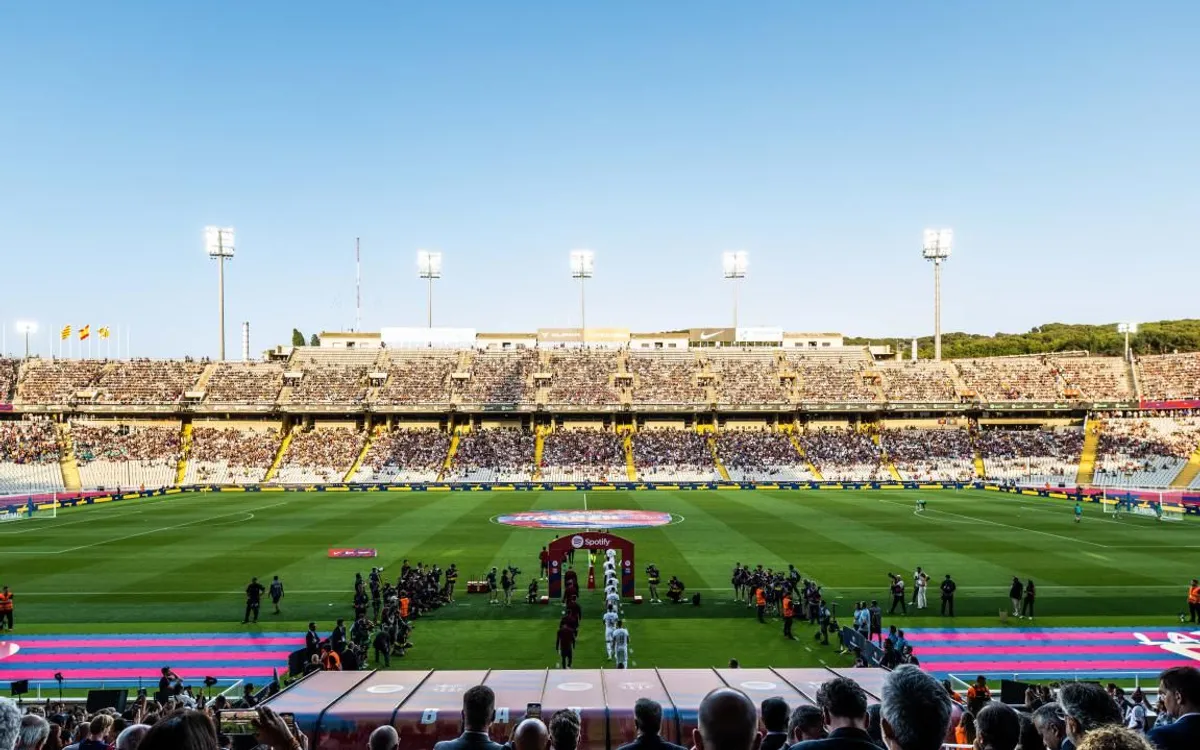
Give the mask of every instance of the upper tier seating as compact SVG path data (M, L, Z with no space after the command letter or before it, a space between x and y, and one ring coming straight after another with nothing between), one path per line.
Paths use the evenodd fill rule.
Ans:
M621 437L611 431L596 429L572 429L562 428L554 431L545 438L541 469L541 479L545 481L575 482L608 480L615 481L626 479L624 452Z
M358 482L431 482L436 480L442 468L447 455L451 439L444 431L430 428L401 429L380 435L374 440L354 478Z
M391 352L387 380L378 393L376 400L379 404L398 405L429 404L442 405L449 403L451 398L451 375L455 371L459 358L457 353L443 352Z
M28 492L60 492L64 490L59 460L59 452L54 424L45 420L25 420L21 421L0 421L0 495Z
M19 360L8 358L0 358L0 404L11 403L15 394L19 368Z
M106 363L100 360L53 360L33 359L26 362L22 368L16 400L26 403L35 404L64 404L74 400L79 391L91 389L95 386Z
M180 456L180 429L179 425L163 426L148 426L117 424L93 424L72 422L71 433L83 489L112 488L157 488L174 485Z
M262 482L274 459L280 444L280 438L277 430L241 429L234 427L198 427L193 430L191 452L185 477L185 484L207 483L220 484L237 484Z
M606 405L620 403L620 394L612 383L618 364L618 356L616 352L604 350L588 351L560 350L550 354L550 366L552 377L547 400L551 404L590 405Z
M732 481L738 482L751 481L806 481L814 478L787 435L767 428L759 429L729 429L720 432L717 437L718 454Z
M634 377L633 400L634 404L699 404L705 401L705 390L696 385L696 377L699 373L698 361L689 351L669 354L631 354L629 358L629 368Z
M959 401L953 375L953 366L948 363L920 360L915 362L910 360L901 362L885 362L877 364L875 368L880 374L885 397L888 401L909 402L939 402L950 403Z
M1078 391L1078 398L1085 401L1131 400L1134 396L1124 360L1114 357L1052 357L1050 361L1062 380L1065 394L1073 390Z
M1015 358L960 360L954 361L966 385L975 390L982 401L1054 401L1061 398L1057 375L1046 357L1021 357Z
M194 385L205 368L205 364L193 361L137 359L110 363L101 373L97 385L99 403L134 405L172 404Z
M800 400L804 402L865 402L878 401L877 393L863 380L864 361L859 359L832 359L828 357L815 357L790 353L786 355L787 366L797 375L797 387Z
M529 349L507 352L481 352L474 355L471 365L471 376L462 387L462 402L470 404L527 404L533 401L532 375L537 368L538 354L536 350Z
M1154 400L1190 399L1200 399L1200 353L1143 356L1138 358L1137 365L1143 398Z
M275 403L283 386L284 367L281 363L275 362L247 363L222 362L216 364L213 372L205 387L205 402L211 404L228 404L271 405Z
M716 381L718 402L722 404L787 404L791 397L782 383L774 352L770 352L708 354Z

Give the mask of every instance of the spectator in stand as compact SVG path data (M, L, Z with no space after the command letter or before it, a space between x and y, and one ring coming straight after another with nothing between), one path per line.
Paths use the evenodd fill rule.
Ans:
M1141 734L1125 728L1110 726L1105 726L1091 732L1077 750L1154 750L1153 746ZM1195 744L1187 747L1196 748Z
M502 750L502 746L492 741L488 734L489 727L495 719L495 696L491 688L479 684L467 690L463 696L463 709L462 716L464 729L461 736L453 740L439 742L434 746L434 750Z
M0 698L0 750L11 750L15 745L22 730L22 719L21 712L15 703L5 698Z
M1119 726L1123 723L1120 709L1104 689L1097 684L1087 683L1068 683L1059 690L1059 702L1064 713L1066 730L1073 747L1078 747L1088 732L1102 726L1113 725Z
M681 746L665 741L660 735L662 720L662 708L660 704L650 699L642 698L636 701L634 708L635 723L638 730L638 737L632 742L619 747L618 750L684 750Z
M950 716L950 701L944 689L935 678L910 665L903 665L886 676L882 690L881 719L882 736L889 750L938 750L943 743Z
M513 732L510 744L513 750L546 750L550 742L550 735L547 727L540 719L532 718L526 718L519 723Z
M50 724L42 716L35 714L27 714L21 720L19 736L13 750L42 750L49 736L50 730ZM1 748L4 742L0 741Z
M1159 677L1159 688L1160 700L1167 713L1177 718L1173 723L1149 731L1148 738L1158 750L1194 750L1200 747L1200 670L1194 667L1175 667L1164 671Z
M1020 740L1021 724L1017 711L1002 702L992 702L983 708L976 718L977 734L975 745L977 750L1015 750Z
M785 700L779 697L774 697L763 700L760 706L760 714L763 726L766 731L760 742L760 750L778 750L788 746L787 724L789 716L789 708Z
M122 730L118 736L116 741L114 750L137 750L151 726L141 723L131 725Z
M799 438L809 459L813 462L826 480L861 481L884 478L888 473L882 466L879 448L874 444L869 434L850 428L810 428Z
M552 716L548 727L551 739L551 745L554 750L577 750L581 729L579 716L573 710L565 709L554 712Z
M758 732L758 717L755 705L743 692L730 688L718 688L708 693L701 702L698 712L697 727L693 731L692 739L695 750L758 750L761 738Z
M823 683L818 690L816 697L824 727L830 731L826 739L816 739L793 746L792 750L870 750L877 747L867 730L870 723L867 695L857 683L848 678L838 677Z
M693 431L678 429L646 429L635 433L633 440L633 452L639 475L642 479L679 479L697 481L706 481L716 477L716 469L705 439Z
M389 725L384 725L377 728L371 733L368 743L368 750L399 750L399 736L395 728Z
M793 749L800 743L810 740L821 740L827 737L823 715L823 709L812 705L802 705L794 709L789 721L789 736L794 744Z
M1032 715L1033 724L1041 738L1046 750L1061 750L1065 745L1069 746L1070 742L1068 738L1063 710L1061 705L1056 702L1042 704Z

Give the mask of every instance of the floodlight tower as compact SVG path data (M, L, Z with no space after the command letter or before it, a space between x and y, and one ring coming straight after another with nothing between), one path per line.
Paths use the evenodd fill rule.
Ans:
M941 305L940 284L941 266L943 262L949 259L951 253L953 234L951 229L925 229L923 239L923 257L933 262L935 270L935 296L934 300L935 314L935 348L934 357L936 361L941 361Z
M1126 360L1130 361L1130 336L1137 333L1139 325L1135 322L1123 322L1118 324L1117 328L1118 332L1124 334L1124 355Z
M224 274L223 270L225 259L234 257L235 241L235 235L234 228L228 227L206 226L205 231L205 249L210 258L216 259L218 264L219 308L219 360L223 361L225 357L225 314L224 291Z
M723 277L733 282L733 326L736 332L738 324L738 306L740 282L745 278L748 268L748 251L740 250L738 251L723 252L722 257Z
M419 278L427 280L428 285L427 292L427 326L432 329L432 305L433 281L442 277L442 253L438 251L418 250L417 259Z
M16 330L20 333L24 334L25 346L25 359L28 359L30 355L30 335L37 332L38 326L36 322L27 320L23 320L16 323Z
M594 252L590 250L573 250L570 254L570 267L572 278L579 279L580 283L580 306L581 314L580 337L580 347L585 344L586 322L585 291L585 281L594 276Z

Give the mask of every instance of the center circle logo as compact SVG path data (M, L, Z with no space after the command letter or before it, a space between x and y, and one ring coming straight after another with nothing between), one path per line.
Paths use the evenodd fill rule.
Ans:
M20 650L20 646L16 643L3 641L0 641L0 660L13 656Z
M582 548L584 545L584 540L582 536L576 535L571 538L571 544L573 548L578 549Z
M761 691L772 690L777 687L776 683L765 681L748 681L741 683L741 687L747 690L754 691Z
M579 692L588 690L593 687L591 683L581 682L566 682L559 685L557 689L569 692Z
M493 521L505 525L532 528L543 528L573 530L634 528L664 526L672 523L673 519L671 513L642 510L548 510L521 512L496 516Z

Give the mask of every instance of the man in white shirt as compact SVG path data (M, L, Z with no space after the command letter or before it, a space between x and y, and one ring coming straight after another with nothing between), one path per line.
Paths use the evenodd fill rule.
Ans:
M617 668L628 669L630 636L629 631L625 628L622 620L618 620L612 636L613 640L613 652Z
M920 566L917 566L914 576L914 602L918 610L924 610L927 605L926 590L928 582L928 577L924 572Z
M613 634L620 619L615 607L609 606L603 617L605 628L605 641L607 657L611 660L613 657Z
M619 607L620 597L615 589L610 591L606 592L606 605L614 608L615 609Z

